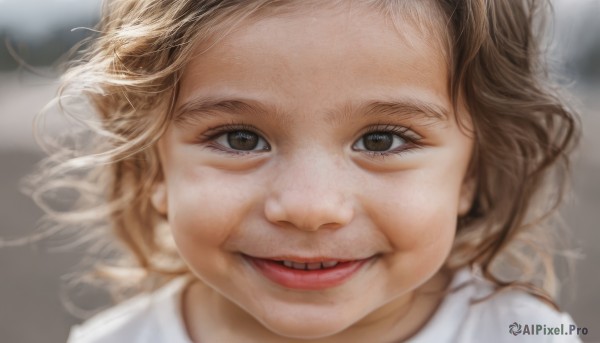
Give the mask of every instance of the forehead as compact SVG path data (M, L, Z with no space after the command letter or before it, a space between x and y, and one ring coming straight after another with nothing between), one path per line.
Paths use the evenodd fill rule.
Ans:
M272 97L275 104L285 98L286 106L305 107L308 100L315 105L335 105L335 101L377 96L384 94L383 98L403 97L407 91L440 107L447 107L448 65L445 50L439 45L445 34L438 29L423 24L418 15L408 13L404 16L386 15L380 9L364 6L357 6L355 2L337 2L336 6L318 7L312 6L298 7L281 11L268 11L248 19L237 25L219 40L199 45L194 56L184 71L180 86L179 105L197 97L247 96L263 98Z

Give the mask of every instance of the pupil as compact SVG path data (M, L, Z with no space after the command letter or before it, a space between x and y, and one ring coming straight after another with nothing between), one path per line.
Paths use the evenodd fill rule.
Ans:
M366 149L372 151L385 151L389 149L392 145L393 141L393 135L389 133L376 132L368 134L363 137L363 143Z
M233 149L240 150L252 150L256 148L259 140L258 135L249 131L237 131L228 133L227 138L228 142Z

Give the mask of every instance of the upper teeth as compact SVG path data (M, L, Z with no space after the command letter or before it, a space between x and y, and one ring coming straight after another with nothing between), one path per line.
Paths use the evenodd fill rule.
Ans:
M333 267L339 263L336 261L316 262L306 263L302 263L284 260L283 263L286 267L303 270L313 270L325 268L329 268Z

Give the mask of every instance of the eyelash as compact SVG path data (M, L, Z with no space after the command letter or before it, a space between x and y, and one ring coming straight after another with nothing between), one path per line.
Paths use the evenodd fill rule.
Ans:
M366 135L374 133L390 133L398 136L402 139L406 141L406 147L388 151L363 151L361 152L366 153L372 157L379 158L384 158L393 155L400 155L422 147L421 145L417 143L422 138L412 131L410 126L406 127L387 124L378 124L369 128L361 134L359 139ZM415 136L411 138L411 134Z
M201 137L197 143L200 144L204 144L209 143L207 147L221 153L237 155L246 155L256 153L256 151L249 151L229 149L218 144L214 143L216 139L222 135L235 131L249 131L255 133L260 137L264 136L258 129L253 126L245 124L226 124L228 125L219 126L210 128L204 133L199 137Z
M405 127L386 124L377 124L361 133L359 139L366 135L374 133L390 133L398 136L406 142L407 147L389 151L361 151L371 156L382 158L392 155L399 155L423 147L418 143L422 138L412 131L410 127ZM249 131L255 133L260 137L264 137L257 128L251 125L243 124L228 124L223 126L212 127L206 130L200 137L197 144L203 144L210 143L206 146L220 153L239 155L246 155L254 153L256 151L249 151L229 149L213 142L222 135L235 131ZM411 137L411 134L406 133L411 133L416 137Z

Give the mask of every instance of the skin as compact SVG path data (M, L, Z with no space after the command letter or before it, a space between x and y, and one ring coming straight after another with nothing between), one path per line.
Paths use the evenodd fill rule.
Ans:
M158 145L165 180L157 185L152 201L157 210L166 215L180 253L197 279L185 293L183 309L187 330L193 341L262 342L362 342L367 341L390 342L411 336L427 322L442 299L436 291L444 289L449 280L442 267L452 248L457 217L467 211L473 198L471 181L465 177L474 141L457 126L448 93L446 62L431 38L407 21L396 23L398 31L377 11L361 8L345 9L327 8L315 13L295 13L249 21L205 52L194 57L184 71L177 104L179 119L171 125ZM241 257L241 253L261 257L280 255L361 258L376 256L345 283L334 288L312 291L288 289L267 279ZM421 103L444 114L445 118L413 113L367 113L359 107L373 100ZM362 138L371 127L381 131L397 129L416 142L395 138L393 148L384 155L367 150ZM241 124L262 137L256 150L240 152L228 145L227 134L214 128ZM199 106L206 98L235 99L262 109L249 113L242 108Z

